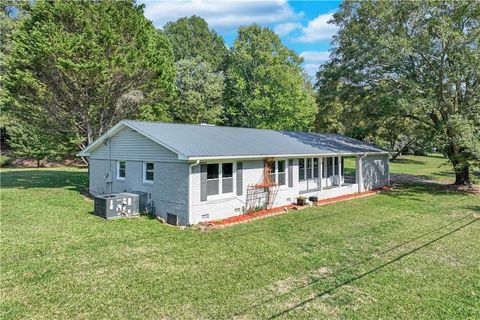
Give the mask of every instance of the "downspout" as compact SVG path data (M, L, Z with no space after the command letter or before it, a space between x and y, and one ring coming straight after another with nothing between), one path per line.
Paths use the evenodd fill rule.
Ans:
M359 182L358 180L359 188L359 192L364 192L363 176L362 172L363 168L362 159L363 159L368 156L366 152L364 155L359 158L359 163L358 161L359 167L358 165L359 174L358 172Z
M109 181L110 187L110 193L114 192L113 191L113 176L112 167L111 160L112 162L111 155L111 145L110 130L108 130L107 133L107 139L109 147L109 171L111 176L110 177L110 183Z
M195 166L199 165L200 161L201 160L196 160L196 162L189 165L189 169L188 186L188 224L192 224L191 222L192 220L191 215L192 201L191 188L191 178L194 165Z

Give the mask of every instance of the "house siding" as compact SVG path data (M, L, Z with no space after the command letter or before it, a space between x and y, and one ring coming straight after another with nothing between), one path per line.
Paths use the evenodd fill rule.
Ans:
M361 163L363 191L375 189L389 184L389 160L388 155L371 155L361 159L362 165Z
M248 185L253 185L262 181L264 160L226 160L222 162L234 162L234 190L230 195L223 197L209 196L206 201L201 201L201 183L200 164L195 165L178 159L177 155L136 132L125 128L111 139L111 160L109 160L109 145L103 145L92 152L90 159L89 180L89 190L93 195L114 192L123 192L142 191L148 193L156 209L155 214L165 219L168 213L177 214L179 225L189 225L201 222L221 219L241 214L245 211ZM273 206L277 207L290 204L301 194L306 197L313 196L323 199L369 190L388 184L389 180L388 169L388 155L370 155L366 157L357 157L358 163L361 167L361 179L360 184L350 184L330 189L306 191L306 182L298 180L299 172L299 163L298 158L284 158L275 160L285 160L285 178L286 185L280 186ZM143 183L143 161L151 161L155 163L153 184ZM117 160L124 160L126 164L126 176L124 180L117 179ZM240 185L237 180L237 174L236 167L237 161L242 163L242 174L241 193L237 189ZM332 185L333 177L321 179L323 188ZM106 183L104 177L107 172L111 173L112 183ZM320 186L317 180L309 183L310 187ZM290 159L293 163L292 167L288 165ZM192 168L190 175L189 170L190 164ZM359 178L360 174L357 174L357 183Z
M90 159L102 159L125 160L154 161L178 161L178 155L170 150L158 144L150 139L128 127L125 127L113 136L111 138L111 145L107 144L102 144L90 153Z
M178 215L178 223L182 225L189 225L188 214L188 164L185 162L155 162L154 171L154 179L153 183L143 183L143 161L138 161L126 160L126 176L124 180L120 180L116 178L116 170L117 160L110 161L102 159L90 159L89 186L90 193L94 195L99 194L122 192L141 191L148 193L155 206L155 215L159 216L166 219L168 213L172 213ZM113 175L110 190L110 184L104 181L104 176L107 171L111 171Z
M247 186L260 183L263 175L263 160L251 160L249 161L242 161L242 194L238 196L235 189L233 194L222 198L214 197L208 197L206 201L201 201L201 188L200 165L197 165L192 168L191 179L191 210L190 215L192 224L207 221L222 219L241 214L246 209L247 193ZM320 190L305 191L307 182L298 180L299 173L298 158L293 159L293 166L286 165L286 177L288 177L292 169L292 186L289 188L288 178L286 180L286 185L279 187L278 192L273 207L277 207L290 204L301 194L307 197L312 196L316 196L320 199L330 198L342 195L357 193L359 188L357 184L350 184L326 190L318 191ZM378 159L369 159L365 161L365 167L370 167L375 164L379 172L383 171L377 167L384 163L382 156ZM333 179L329 178L320 178L324 187L330 186ZM374 184L377 185L385 182L387 180L377 179ZM285 160L287 165L289 159L278 159Z

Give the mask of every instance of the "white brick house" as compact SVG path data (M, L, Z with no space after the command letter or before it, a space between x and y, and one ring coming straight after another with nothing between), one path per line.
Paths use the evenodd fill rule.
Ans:
M166 218L168 214L176 217L179 225L190 225L205 221L220 219L241 214L246 211L248 187L262 180L266 158L272 171L271 177L278 187L273 206L292 204L299 195L316 196L320 199L361 192L389 184L388 152L384 150L354 139L339 135L210 126L124 120L118 123L105 134L78 154L89 158L89 190L93 195L127 191L143 191L148 193L149 199L154 205L156 215ZM345 174L343 165L345 157L354 157L355 173Z

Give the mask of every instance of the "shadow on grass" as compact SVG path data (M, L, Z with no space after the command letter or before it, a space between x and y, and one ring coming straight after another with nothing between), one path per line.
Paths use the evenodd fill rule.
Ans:
M424 161L416 160L412 159L398 158L394 160L389 161L392 163L406 164L410 164L423 165L427 163Z
M333 286L330 288L316 294L312 297L304 300L294 305L275 314L267 319L275 319L283 316L294 310L302 307L311 302L315 300L331 293L337 289L341 288L365 277L375 273L392 264L404 258L409 256L426 247L465 228L474 223L480 220L480 217L470 221L429 241L414 248L406 252L401 254L390 260L359 275L350 278ZM310 283L309 286L319 281L320 280Z
M401 248L416 241L459 223L464 224L460 227L455 229L433 240L437 241L443 237L461 229L480 219L479 218L472 220L465 224L464 225L465 220L476 216L471 213L462 217L460 217L442 225L410 238L400 243L387 248L381 251L378 251L372 254L368 257L342 267L336 270L330 277L336 277L342 272L348 271L350 269L364 265L374 259ZM250 306L248 310L260 307L267 303L269 303L276 299L290 294L296 291L310 287L325 279L326 277L317 279L286 292L265 300L260 303ZM327 291L320 293L320 295L325 295L336 289L373 272L371 270L359 276L352 278L344 283L335 286ZM412 250L406 254L402 254L390 261L378 267L373 269L375 271L385 266L389 265L392 261L396 261L403 257L416 251L434 242L431 241L426 244ZM480 206L468 206L463 209L474 211L480 211ZM245 309L233 315L235 316L245 315L243 314L248 311ZM280 315L278 313L275 317Z
M13 170L11 171L1 172L1 188L18 188L22 189L35 188L64 188L81 192L87 188L88 182L88 176L87 172L74 171L54 170Z
M403 198L410 200L419 201L426 201L423 196L426 194L436 196L443 196L447 194L451 194L467 196L471 194L462 190L446 189L445 185L433 183L403 182L399 184L396 184L394 189L389 191L383 191L382 194L383 195L390 197L402 199Z

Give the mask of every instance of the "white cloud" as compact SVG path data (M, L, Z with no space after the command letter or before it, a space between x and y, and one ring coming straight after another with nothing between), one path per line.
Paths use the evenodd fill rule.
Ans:
M319 69L320 64L311 63L307 63L303 65L303 68L308 75L312 80L315 80L316 74Z
M283 23L276 26L275 25L274 31L280 36L285 36L289 34L293 31L301 28L303 26L299 23L287 22L288 23Z
M306 72L311 78L311 79L315 79L316 73L319 69L320 65L329 59L329 52L327 51L305 51L300 54L300 56L304 58L304 62L303 67Z
M155 1L143 0L145 7L145 16L152 21L156 27L161 27L166 23L170 21L174 21L182 17L188 17L194 15L204 18L213 29L227 31L234 30L240 26L254 23L263 24L267 24L278 23L286 20L298 18L301 14L295 13L286 0L255 1L243 0L222 1L208 0L167 0Z
M298 37L293 40L295 41L305 43L313 43L332 39L333 35L337 32L338 28L336 25L330 24L327 22L333 18L333 12L328 14L322 14L318 16L307 24L307 26L302 28L302 34Z
M300 56L304 58L305 61L314 62L323 62L327 60L328 60L329 56L330 53L327 51L305 51L301 53Z

